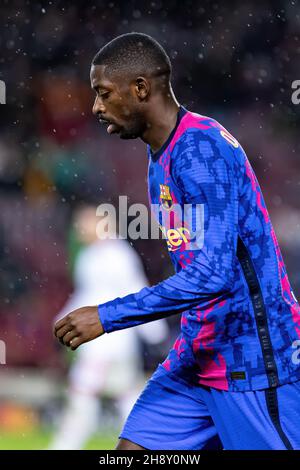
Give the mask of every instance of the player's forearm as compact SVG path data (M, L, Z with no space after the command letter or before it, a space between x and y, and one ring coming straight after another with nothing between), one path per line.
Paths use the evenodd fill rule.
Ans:
M205 300L210 300L226 293L230 291L232 283L232 266L228 267L221 273L213 273L209 266L201 269L201 276L199 276L199 267L198 262L194 264L155 286L143 288L140 292L99 305L98 309L99 313L99 317L105 332L110 332L135 326L162 318L166 318L171 315L181 313L198 305Z

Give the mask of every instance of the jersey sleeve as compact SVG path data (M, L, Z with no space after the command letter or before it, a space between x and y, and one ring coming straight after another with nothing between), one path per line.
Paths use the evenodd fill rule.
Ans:
M195 131L195 134L187 135L172 158L171 175L182 196L182 203L187 204L202 204L204 211L204 235L201 249L193 250L191 257L188 252L184 253L189 259L189 263L177 273L158 284L151 287L146 287L137 293L102 304L98 308L100 320L106 332L123 329L145 323L190 309L205 301L221 296L231 290L233 284L234 266L236 259L238 198L237 197L237 186L232 168L227 159L232 157L232 152L227 142L221 136L219 140L203 135L201 131Z

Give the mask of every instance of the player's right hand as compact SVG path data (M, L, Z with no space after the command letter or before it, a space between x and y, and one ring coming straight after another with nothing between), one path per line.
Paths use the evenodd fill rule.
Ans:
M59 340L63 344L69 347L73 350L75 350L82 344L92 340L104 334L104 330L100 321L97 306L93 306L91 307L83 307L75 310L56 322L54 326L54 334Z

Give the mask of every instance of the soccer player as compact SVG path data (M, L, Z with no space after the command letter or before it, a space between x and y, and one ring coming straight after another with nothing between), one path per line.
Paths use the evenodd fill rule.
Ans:
M235 138L214 119L188 111L177 102L170 84L171 63L163 48L152 38L143 34L131 33L117 37L102 48L93 59L90 77L96 96L93 111L98 118L108 124L107 133L119 135L123 139L140 138L148 144L149 171L148 178L150 201L161 206L158 216L176 271L175 275L152 287L146 287L137 293L94 306L73 311L55 325L55 334L65 345L75 349L81 344L99 336L181 312L181 333L165 361L159 365L134 406L121 433L117 449L253 449L300 449L300 434L298 427L300 416L300 362L299 358L300 310L289 283L284 263L259 185L245 153ZM174 214L171 225L164 227L162 221L175 205L192 206L204 221L201 231Z

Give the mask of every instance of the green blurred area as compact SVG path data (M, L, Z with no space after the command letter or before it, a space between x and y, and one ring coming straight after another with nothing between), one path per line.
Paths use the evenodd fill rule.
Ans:
M53 436L53 432L51 430L37 429L33 431L20 433L12 432L0 432L0 450L40 450L47 449ZM88 450L110 450L115 447L117 440L117 435L109 434L99 434L94 435L90 440L85 448Z

